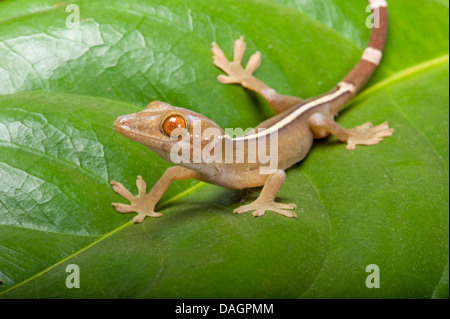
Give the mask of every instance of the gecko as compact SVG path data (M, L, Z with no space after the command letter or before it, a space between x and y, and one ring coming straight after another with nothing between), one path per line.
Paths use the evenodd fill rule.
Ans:
M161 213L155 212L155 206L172 183L177 180L195 179L208 183L232 189L263 188L255 201L234 209L234 213L239 214L251 212L254 217L263 216L267 210L292 218L297 217L295 204L287 204L274 201L286 178L286 170L306 157L313 144L314 139L321 139L333 134L340 142L347 143L346 149L353 150L359 145L375 145L394 133L394 129L390 128L387 121L375 127L369 122L348 130L333 120L338 113L360 90L376 70L382 58L387 36L388 24L387 4L385 0L368 0L373 13L378 15L379 23L372 28L369 43L355 67L331 90L321 95L303 100L298 97L280 94L253 75L260 66L262 59L259 51L251 55L245 67L241 64L247 47L243 36L234 42L233 61L229 61L217 43L212 42L213 64L225 73L218 76L218 81L224 84L238 84L261 95L274 110L275 115L259 124L255 129L240 136L231 136L211 119L188 109L173 106L165 102L153 101L141 112L119 116L114 122L114 127L117 132L134 141L141 143L156 153L163 159L177 165L169 167L148 193L146 184L142 177L138 175L136 183L139 194L133 195L122 183L111 181L113 190L131 203L111 203L118 213L138 213L133 219L133 223L140 223L147 217L160 217ZM268 165L254 155L261 151L267 155L272 136L276 136L275 142L276 166L264 171L260 169ZM173 160L183 150L185 146L190 151L180 160ZM213 158L202 158L200 154L219 154ZM238 161L236 153L242 151L241 156ZM228 149L235 153L224 155Z

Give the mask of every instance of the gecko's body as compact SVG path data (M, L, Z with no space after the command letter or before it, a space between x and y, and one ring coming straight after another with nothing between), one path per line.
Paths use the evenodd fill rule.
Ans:
M230 62L217 45L213 43L214 64L228 74L217 77L221 83L237 83L262 95L278 114L255 127L255 131L236 137L230 136L213 121L195 112L157 101L150 103L144 111L117 118L114 124L116 130L125 136L143 144L157 153L165 160L173 163L174 147L185 146L191 150L187 158L176 166L169 168L147 195L145 183L139 175L137 182L139 192L137 196L132 195L122 184L112 181L113 189L131 202L131 205L113 203L116 210L123 213L134 212L139 213L133 220L140 223L147 216L157 217L162 215L154 212L155 206L173 181L192 178L225 187L237 189L264 186L261 194L254 202L235 209L235 213L242 213L252 211L254 216L262 216L266 210L277 212L288 217L296 217L295 213L291 211L296 205L278 203L274 200L286 177L285 170L305 157L308 153L315 138L323 138L331 134L347 144L347 149L354 149L357 144L371 145L379 143L383 137L392 135L393 129L389 128L386 122L374 128L369 122L348 131L334 121L334 117L361 88L371 76L380 62L388 29L386 2L382 0L369 0L373 13L379 15L379 25L373 29L369 43L360 61L348 75L332 90L320 96L304 100L296 97L281 95L253 76L253 72L259 67L261 60L259 52L252 55L245 69L240 65L245 51L245 43L242 37L234 43L234 60ZM276 167L272 167L269 173L262 173L261 169L268 166L252 153L263 151L265 154L270 151L270 142L276 132ZM195 152L196 148L206 154L220 154L215 161L205 159ZM234 157L241 150L243 155L241 161ZM231 146L233 156L227 158ZM211 129L216 133L211 136ZM194 126L200 123L200 128ZM256 149L250 147L256 144Z

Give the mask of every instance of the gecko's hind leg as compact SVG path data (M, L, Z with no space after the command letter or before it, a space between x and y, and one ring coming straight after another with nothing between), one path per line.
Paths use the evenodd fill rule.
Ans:
M286 95L281 95L261 81L254 77L253 73L257 70L261 63L261 53L258 51L251 56L245 68L242 65L242 61L246 48L246 46L243 35L234 43L234 56L233 61L229 61L216 43L212 43L213 61L215 65L226 73L228 75L219 75L218 79L222 84L238 83L244 87L254 91L261 95L271 106L276 113L280 113L289 108L302 101L300 98Z
M351 129L346 129L335 122L332 116L324 115L320 113L315 113L310 118L310 125L315 137L318 138L326 137L330 133L337 137L342 142L347 143L347 149L352 150L356 149L356 145L372 145L380 143L383 139L385 137L391 136L395 130L389 127L387 121L377 126L373 126L373 124L368 122Z
M275 198L278 192L285 180L286 176L285 172L279 169L275 173L268 176L264 184L264 186L259 197L253 202L249 204L241 206L235 209L234 213L238 214L242 214L248 212L252 212L253 217L258 217L264 215L266 211L272 211L280 214L284 216L292 218L297 218L297 213L290 211L296 208L296 204L286 204L275 202Z

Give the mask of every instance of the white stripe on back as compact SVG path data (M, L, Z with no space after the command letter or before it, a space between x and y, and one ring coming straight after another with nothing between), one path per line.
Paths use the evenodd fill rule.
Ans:
M337 91L321 97L322 98L317 99L303 105L296 110L273 125L261 132L253 134L240 136L230 140L234 141L238 141L250 139L259 138L267 135L274 131L278 130L282 128L290 123L296 119L302 114L316 106L330 101L338 97L344 93L349 92L355 92L355 87L351 84L344 82L339 82L339 88Z

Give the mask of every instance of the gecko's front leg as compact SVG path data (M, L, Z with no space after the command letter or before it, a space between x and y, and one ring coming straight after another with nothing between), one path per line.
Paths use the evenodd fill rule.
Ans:
M224 71L227 75L219 75L218 79L221 83L226 84L236 83L241 85L246 88L256 92L262 96L270 105L276 113L280 113L285 110L302 101L299 97L278 94L275 90L253 76L253 74L259 67L261 63L261 53L258 51L252 54L245 68L242 65L242 61L246 48L246 46L243 35L239 39L234 42L234 54L233 61L229 61L221 49L216 43L212 43L213 63L219 68Z
M235 209L233 213L241 214L247 212L253 211L252 216L257 217L264 215L266 210L271 211L278 213L287 217L296 218L297 214L295 212L289 211L296 208L296 204L287 204L279 203L275 202L275 198L277 194L285 180L286 174L283 170L279 169L274 173L268 176L264 184L264 186L259 197L253 202L249 204L241 206Z
M147 195L146 190L146 184L140 175L137 179L138 196L131 194L122 184L115 181L111 181L112 186L114 191L131 202L130 206L122 203L111 203L117 211L121 213L126 213L135 212L139 214L133 218L133 223L141 223L147 216L152 217L159 217L162 215L154 211L156 205L173 181L178 180L183 180L196 177L196 173L193 171L179 166L175 166L167 169L163 175L153 187Z

